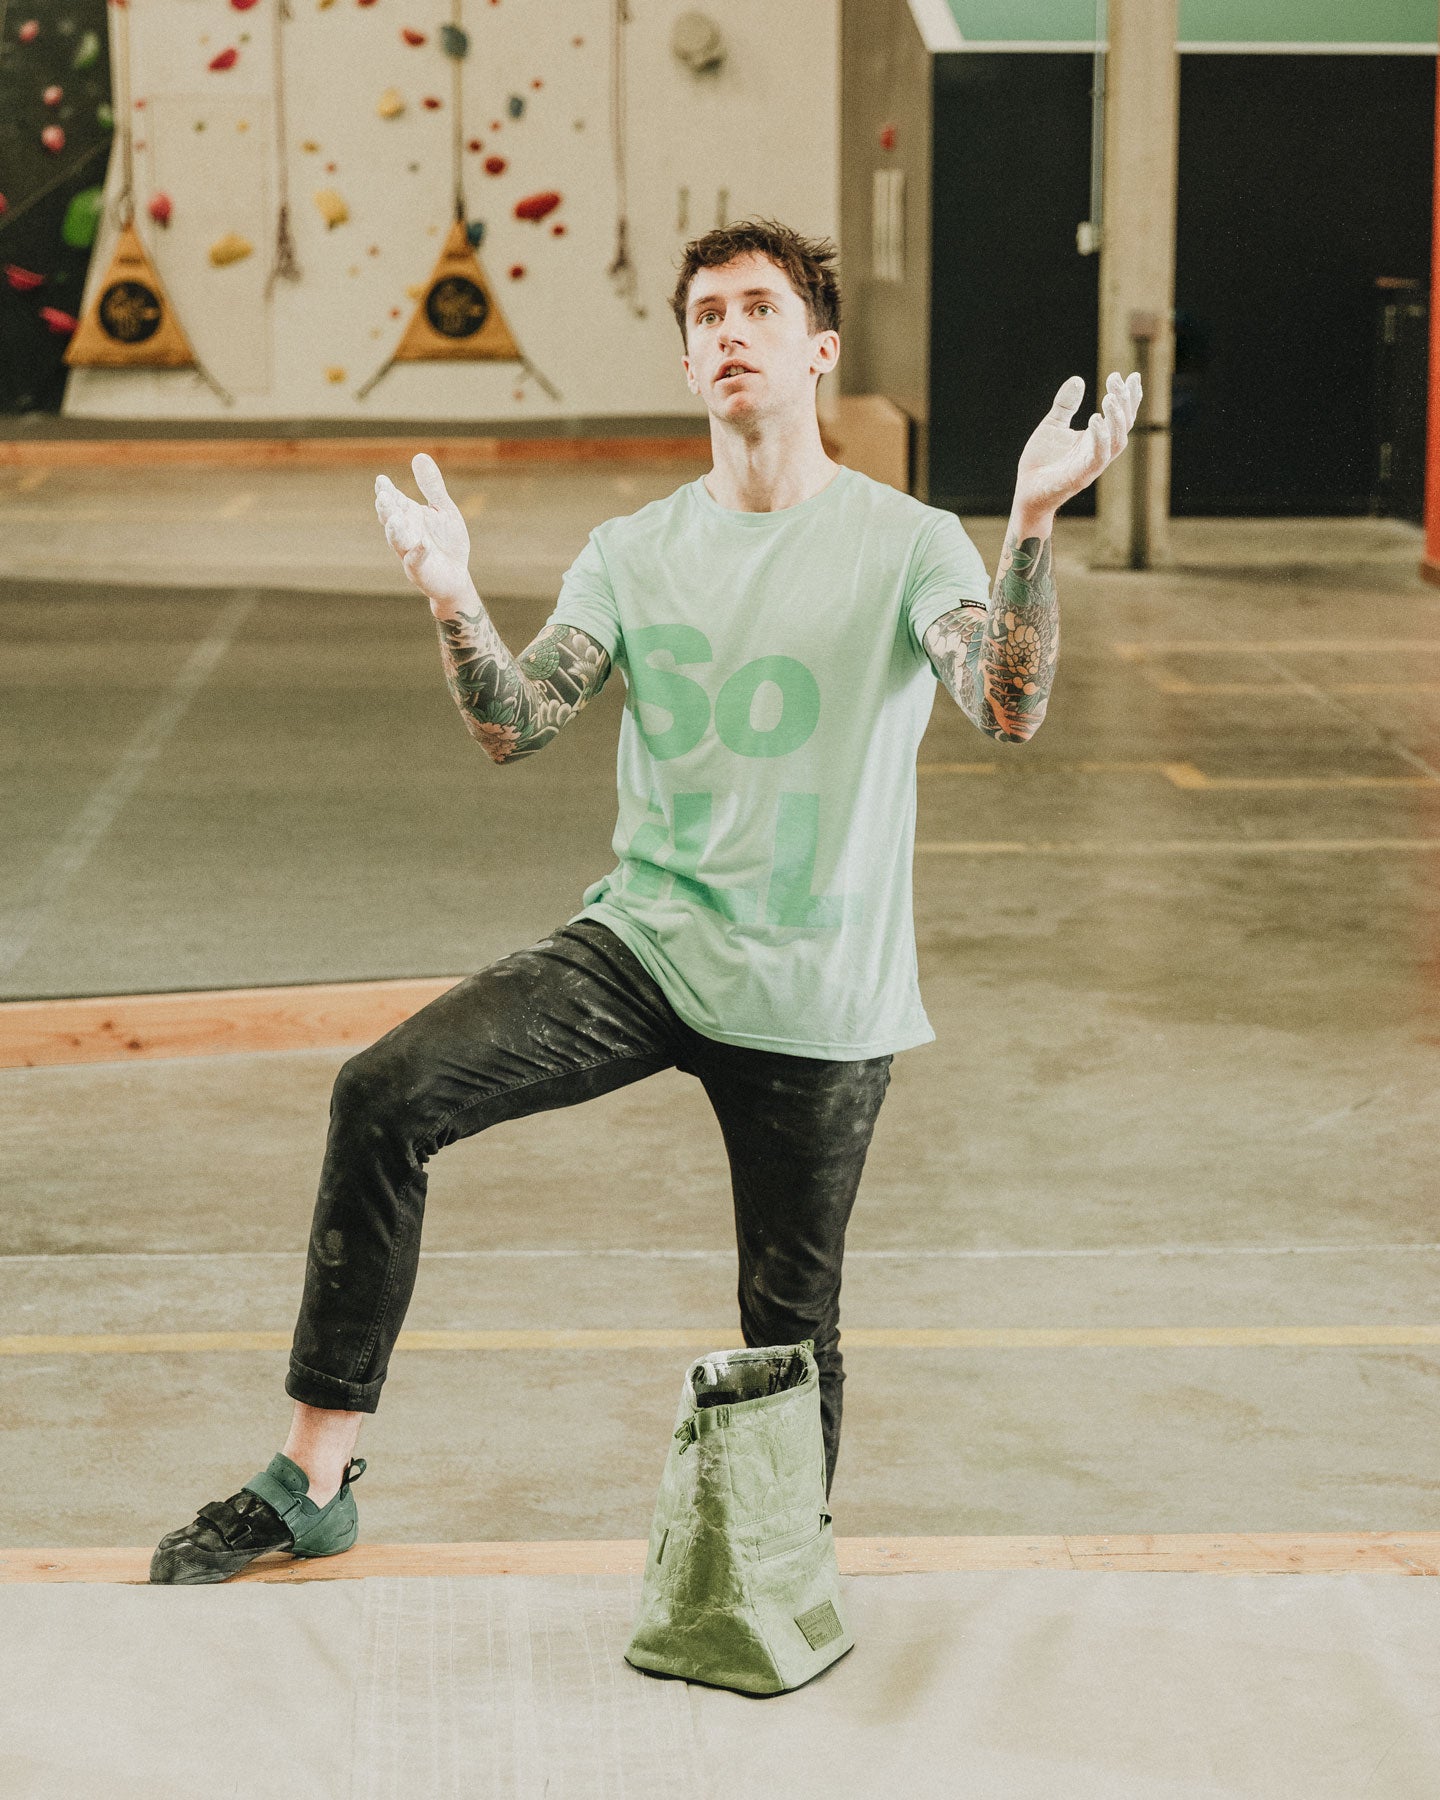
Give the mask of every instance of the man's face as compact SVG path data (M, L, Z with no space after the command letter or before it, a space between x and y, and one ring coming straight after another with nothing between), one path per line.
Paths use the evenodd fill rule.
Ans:
M811 334L804 300L792 288L784 271L762 253L748 253L724 265L699 270L692 279L686 312L687 352L682 359L691 392L701 395L713 417L739 426L765 417L776 418L803 407L813 415L817 377L833 368L838 360L840 335L834 330ZM722 376L728 364L744 364L750 373Z

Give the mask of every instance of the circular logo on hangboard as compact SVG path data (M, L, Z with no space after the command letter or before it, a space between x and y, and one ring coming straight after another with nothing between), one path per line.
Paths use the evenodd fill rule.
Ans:
M484 291L469 277L453 275L442 277L433 284L424 303L425 314L432 327L445 338L458 339L473 336L482 328L489 314L490 306Z
M146 341L159 329L163 316L162 304L154 291L143 283L132 280L121 280L113 283L104 290L98 305L98 321L109 337L123 344L136 344Z

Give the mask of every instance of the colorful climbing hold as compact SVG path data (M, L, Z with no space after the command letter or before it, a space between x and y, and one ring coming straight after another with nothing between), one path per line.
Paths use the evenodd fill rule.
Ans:
M461 60L468 54L469 38L463 28L450 23L444 23L439 27L441 46L444 54L455 60Z
M470 152L479 152L483 147L483 141L479 139L469 139L467 147Z
M543 85L541 78L532 78L530 85L533 90L539 90Z
M398 90L389 87L381 96L377 106L377 113L382 118L389 119L399 116L405 109L405 103Z
M49 125L44 128L40 135L42 146L49 152L56 155L65 147L65 134L63 128L57 125Z
M314 193L314 202L330 229L348 220L350 216L346 202L336 190L329 188L322 188Z
M213 71L225 71L235 66L239 53L238 49L232 46L225 49L209 61L208 68Z
M56 335L70 335L78 328L78 319L69 313L50 306L44 306L39 309L39 316L45 323L50 332Z
M256 4L256 0L230 0L230 3L235 10L240 11L244 11L248 10Z
M407 44L413 47L424 45L427 41L427 34L412 28L404 27L401 31L402 40Z
M8 201L3 193L0 193L0 216L3 216L8 210Z
M172 201L168 195L162 192L158 192L151 197L146 209L152 220L164 228L169 225L173 211Z
M566 234L566 225L562 222L557 222L551 225L552 235L560 236Z
M468 241L472 247L477 247L482 243L485 232L485 223L481 219L467 222L466 231Z
M893 124L887 124L881 127L878 135L880 147L888 151L895 148L897 133L897 127Z
M526 101L523 95L511 94L507 102L507 109L510 117L519 119L524 114Z
M561 194L553 191L545 191L526 196L515 203L513 211L515 218L540 221L561 204Z
M431 96L425 96L422 100L422 106L428 110L437 110L441 108L443 103L439 97Z
M507 166L506 159L493 155L485 159L484 168L487 174L498 175L504 171Z
M18 292L32 291L42 285L45 279L43 274L12 264L5 264L4 271L6 280L11 289Z
M73 248L88 249L94 242L103 213L103 187L93 186L78 192L71 197L62 220L61 231L62 242Z
M58 85L52 84L44 89L42 93L42 103L49 108L58 105L63 98L63 88Z
M210 245L208 256L212 265L219 267L240 261L252 254L253 246L247 239L237 233L227 233Z
M303 152L310 153L318 153L320 146L318 142L314 140L307 139L302 141L301 146Z
M114 116L112 106L107 102L101 102L96 109L96 120L102 129L108 131L114 131Z
M508 272L511 279L518 279L524 276L525 272L525 266L520 264L516 264L511 266Z
M24 22L19 26L17 35L20 42L26 44L33 42L39 36L40 26L37 20L31 19Z
M79 72L88 69L98 62L101 52L101 45L98 33L93 30L86 30L78 40L72 59L72 67Z
M339 365L326 367L325 374L327 381L337 384L343 382L346 378L346 370Z

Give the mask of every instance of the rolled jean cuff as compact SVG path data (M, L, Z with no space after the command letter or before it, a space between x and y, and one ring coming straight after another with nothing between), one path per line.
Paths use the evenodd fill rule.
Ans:
M356 1383L311 1369L298 1361L292 1354L284 1387L289 1396L305 1404L325 1409L373 1413L377 1411L380 1391L385 1375L367 1383Z

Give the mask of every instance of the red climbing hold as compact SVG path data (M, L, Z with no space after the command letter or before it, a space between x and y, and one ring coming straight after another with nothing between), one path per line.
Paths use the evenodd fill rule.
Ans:
M51 153L57 153L64 149L65 143L65 134L63 128L57 125L48 125L40 133L42 146Z
M893 124L887 124L880 129L879 140L880 146L887 151L895 148L897 130Z
M443 103L440 98L432 96L425 96L422 100L422 106L428 110L436 110L440 109Z
M507 166L506 159L493 155L486 158L483 167L488 174L497 175L503 172Z
M0 193L0 217L8 210L8 202L3 193Z
M57 335L71 335L78 327L79 320L74 316L54 307L47 306L39 308L39 317L44 321L51 332Z
M28 270L13 264L6 264L4 270L6 281L11 288L18 292L29 292L41 285L45 278L43 274Z
M150 200L147 207L148 215L159 225L168 227L173 211L172 201L169 196L162 192L157 192Z
M543 84L541 78L532 78L530 85L532 89L539 90Z
M479 139L470 139L467 148L472 152L479 152L483 147L483 142Z
M230 0L230 3L235 10L240 11L244 11L249 9L256 4L256 0Z
M22 23L18 29L17 35L20 42L28 44L34 41L39 36L40 26L37 20L31 19Z
M417 47L426 43L427 39L426 33L408 27L400 29L403 41L409 45Z
M50 85L42 92L42 103L48 107L58 106L63 97L63 89L58 85Z
M527 196L516 202L514 208L514 216L521 219L542 220L561 203L561 196L558 192L546 191Z
M522 277L525 273L525 266L520 264L515 264L510 267L509 272L510 279L517 279Z
M232 46L217 54L208 64L209 69L213 71L223 71L232 68L238 60L238 49Z
M562 222L557 222L551 225L552 235L564 235L566 231L566 225Z

